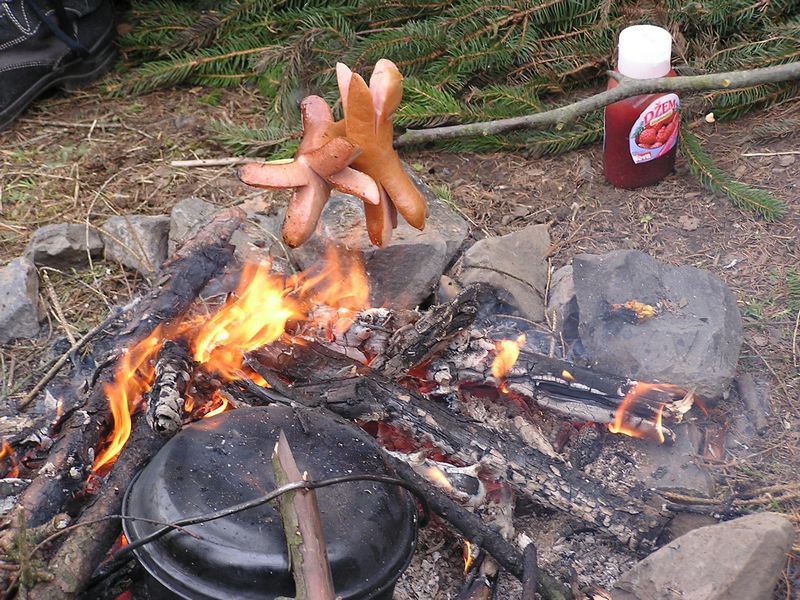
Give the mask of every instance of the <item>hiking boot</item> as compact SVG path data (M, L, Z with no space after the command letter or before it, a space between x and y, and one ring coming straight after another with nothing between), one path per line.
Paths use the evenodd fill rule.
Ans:
M109 70L114 63L116 52L113 42L115 31L111 0L0 0L0 131L11 124L39 95L52 88L72 89L97 78Z

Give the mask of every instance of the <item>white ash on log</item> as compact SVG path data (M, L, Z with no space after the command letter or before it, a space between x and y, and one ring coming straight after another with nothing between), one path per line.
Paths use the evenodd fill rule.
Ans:
M155 378L148 396L147 423L156 432L166 437L170 437L180 430L184 415L185 394L191 377L193 362L190 357L189 347L185 340L167 340L162 347L155 365Z

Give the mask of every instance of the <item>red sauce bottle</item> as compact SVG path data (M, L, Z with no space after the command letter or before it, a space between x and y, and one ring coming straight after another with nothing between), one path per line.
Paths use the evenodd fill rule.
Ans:
M680 101L676 94L655 94L632 97L609 105L605 108L604 135L604 173L607 181L617 187L632 189L656 183L672 171L674 166L680 117ZM639 79L655 78L676 75L671 68L671 37L668 31L651 25L637 25L625 29L620 33L617 71L628 77ZM617 82L611 78L608 89L615 87Z

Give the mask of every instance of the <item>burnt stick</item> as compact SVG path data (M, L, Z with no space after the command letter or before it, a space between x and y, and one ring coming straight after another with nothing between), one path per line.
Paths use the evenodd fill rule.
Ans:
M299 402L313 406L326 405L334 412L348 418L384 420L398 429L409 432L414 439L430 441L446 454L466 464L481 463L486 470L505 480L519 493L541 504L573 515L591 526L608 532L633 549L646 552L655 547L656 539L670 517L668 512L659 510L638 499L611 491L603 483L529 446L513 431L493 429L452 413L442 406L424 398L376 373L368 367L314 342L292 346L280 340L256 353L256 357L268 368L295 382L291 396ZM334 402L326 404L330 397Z
M170 321L185 312L209 280L218 275L233 257L233 250L227 243L233 233L244 220L244 213L237 209L230 209L219 214L204 231L203 235L188 242L174 260L165 266L156 286L138 305L130 320L109 330L102 345L119 350L145 338L160 324ZM48 457L48 465L33 481L21 496L14 512L22 511L29 526L37 526L49 520L63 509L65 503L83 488L85 473L91 468L95 450L108 430L111 417L103 385L113 380L116 361L108 360L101 369L82 403L64 422L57 440ZM3 546L14 533L13 529L3 535ZM215 231L214 241L207 244L209 230ZM13 516L10 522L17 522Z
M140 414L134 418L132 435L101 487L82 512L76 524L87 523L85 527L79 527L70 533L48 562L47 567L53 579L35 584L26 594L32 600L51 600L59 598L73 598L84 589L96 567L102 560L120 533L120 525L118 519L102 519L107 516L120 514L123 496L130 482L139 471L163 445L167 441L144 423L145 416Z

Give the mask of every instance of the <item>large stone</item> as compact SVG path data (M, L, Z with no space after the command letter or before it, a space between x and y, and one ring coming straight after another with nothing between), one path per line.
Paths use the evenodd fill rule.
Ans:
M287 253L280 240L282 217L269 207L275 202L268 202L262 197L256 197L248 200L241 205L247 216L247 220L231 237L231 243L235 249L235 255L241 260L259 260L269 257L272 261L274 270L288 273L289 267ZM170 212L169 253L171 256L177 248L200 231L221 209L215 205L195 197L189 197L177 203ZM270 194L271 201L275 193Z
M735 374L742 341L742 322L735 298L727 286L707 271L692 267L666 265L639 251L621 250L602 255L579 255L573 259L573 276L579 313L579 335L590 363L600 370L640 380L672 383L694 390L708 399L717 399L726 392ZM629 311L614 309L612 305L622 305L632 300L653 306L657 311L654 317L639 320L632 316Z
M39 291L38 274L32 262L26 258L22 257L13 260L0 271L0 345L15 339L29 339L37 336L40 328L40 322L44 317L44 313L39 301L38 293Z
M548 267L545 256L550 244L548 229L546 225L531 225L522 229L500 237L493 237L482 239L469 248L453 272L454 277L461 286L479 282L486 283L505 293L509 304L517 308L522 316L533 321L544 321L544 300L547 281Z
M795 534L792 524L786 517L775 513L758 513L724 523L696 529L678 538L649 556L620 577L611 592L615 600L765 600L770 599L786 560L786 553L791 549Z
M175 204L170 212L170 225L168 239L168 255L173 255L176 249L201 229L220 209L215 205L196 197L188 197Z
M643 444L641 450L636 452L636 480L648 489L652 489L679 492L694 496L713 497L715 489L713 479L700 460L699 451L702 440L702 434L694 424L670 425L675 434L675 442L671 444Z
M395 308L413 308L430 295L438 284L440 277L463 243L468 233L467 222L419 180L412 176L415 183L424 194L428 207L428 217L425 230L419 231L408 225L401 217L389 244L381 250L372 245L366 231L361 200L344 194L334 193L325 207L317 230L310 240L290 253L293 259L302 270L323 259L326 246L334 243L361 254L370 283L370 300L373 306L383 306Z
M96 230L86 225L76 224L52 224L36 229L29 241L25 254L35 265L61 268L88 264L90 254L93 259L102 255L103 241Z
M152 276L167 258L170 218L165 215L150 216L144 215L127 215L112 217L105 222L101 228L101 232L105 246L105 259L116 261L147 276Z

